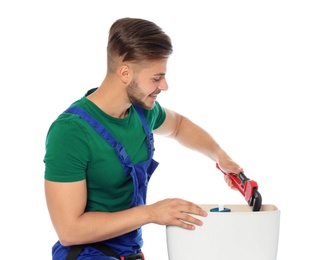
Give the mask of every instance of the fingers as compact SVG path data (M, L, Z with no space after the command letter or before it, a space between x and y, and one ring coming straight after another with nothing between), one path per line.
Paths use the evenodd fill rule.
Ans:
M233 185L232 180L230 177L231 176L225 175L224 176L225 181L230 188L234 190L237 190L237 188Z
M201 226L203 225L203 221L193 216L195 215L205 217L209 214L207 212L197 205L187 201L183 201L184 203L188 203L182 209L179 216L177 220L180 221L176 224L185 229L194 230L197 226Z
M207 216L207 212L204 210L199 206L193 203L192 202L177 198L173 198L175 199L171 199L165 200L169 202L170 207L171 207L176 211L180 212L181 213L187 213L202 216Z
M221 160L221 162L219 162L219 165L222 170L223 171L227 173L231 173L238 174L242 172L243 172L243 168L241 167L236 163L232 160L231 159L227 159L225 160Z
M177 219L177 226L179 226L185 229L193 230L197 227L195 226L202 226L203 224L202 220L198 219L187 213L183 212L180 218Z
M190 230L194 230L196 225L200 226L204 223L199 219L193 216L195 215L203 217L207 216L207 212L197 205L191 202L176 198L174 199L168 199L161 201L151 205L152 209L152 214L154 214L154 222L158 224L177 226Z
M241 167L236 163L230 159L226 159L221 161L221 165L219 162L219 166L221 170L224 174L224 179L228 186L233 190L237 190L237 188L233 185L231 177L227 174L235 174L237 175L244 171L242 167Z
M187 213L202 216L207 216L207 212L204 210L199 206L191 202L180 199L173 199L174 201L180 205L180 209L182 213Z

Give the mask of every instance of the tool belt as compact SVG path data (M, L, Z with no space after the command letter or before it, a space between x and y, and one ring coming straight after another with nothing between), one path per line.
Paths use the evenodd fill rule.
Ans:
M67 256L65 260L76 260L80 253L85 247L89 246L93 247L101 252L105 255L108 256L112 256L120 260L144 260L144 256L142 252L140 252L136 254L128 256L120 256L110 247L102 243L93 243L91 244L87 244L77 245L71 246Z

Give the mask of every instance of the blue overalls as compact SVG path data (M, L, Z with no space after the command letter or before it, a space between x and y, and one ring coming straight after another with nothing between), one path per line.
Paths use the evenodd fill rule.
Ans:
M137 164L132 164L128 155L122 144L116 141L106 128L105 128L83 109L79 107L71 107L66 110L65 113L71 113L79 115L83 119L91 125L94 130L98 133L114 148L126 175L131 175L134 187L134 192L131 204L130 203L129 208L146 204L147 186L151 176L159 164L152 158L154 153L154 144L153 133L151 133L148 127L143 111L140 107L134 106L141 120L146 136L146 141L148 149L148 160ZM143 244L142 237L142 229L140 228L129 233L101 242L102 243L114 249L117 254L125 256L130 255L137 254L140 250ZM82 250L76 260L87 260L91 259L100 260L114 260L117 258L110 256L106 256L96 249L90 246L86 246ZM66 259L70 247L64 247L58 242L53 247L52 251L53 255L53 260L61 260Z

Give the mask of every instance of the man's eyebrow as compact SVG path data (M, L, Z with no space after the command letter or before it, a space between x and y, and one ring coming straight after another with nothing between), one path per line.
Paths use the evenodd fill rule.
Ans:
M152 76L165 76L167 74L165 73L157 73Z

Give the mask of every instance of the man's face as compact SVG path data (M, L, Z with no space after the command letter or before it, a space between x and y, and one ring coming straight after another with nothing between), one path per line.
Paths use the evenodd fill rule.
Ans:
M129 100L132 104L137 105L145 109L152 109L154 106L156 98L157 100L157 95L163 90L167 90L168 86L165 77L166 71L167 59L164 59L152 62L138 73L137 77L135 77L127 87L127 93Z

